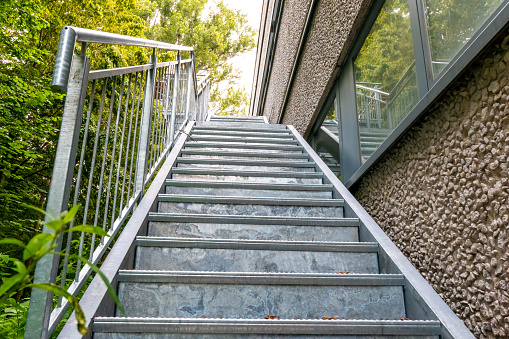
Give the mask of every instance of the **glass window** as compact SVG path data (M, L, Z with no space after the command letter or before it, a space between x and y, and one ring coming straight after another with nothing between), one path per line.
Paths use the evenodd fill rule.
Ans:
M360 134L361 152L364 161L371 155L416 104L419 98L418 94L414 54L408 0L387 0L354 62L356 82L357 104Z
M336 176L340 177L339 140L339 126L335 109L334 101L327 111L325 119L313 138L312 144L315 151L334 173Z
M504 0L425 0L427 26L429 39L434 79L443 70L451 60L472 37L482 25L495 11Z

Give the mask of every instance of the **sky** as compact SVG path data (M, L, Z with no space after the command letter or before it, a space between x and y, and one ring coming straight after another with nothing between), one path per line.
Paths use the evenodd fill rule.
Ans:
M239 86L244 86L249 94L251 93L252 83L254 72L256 53L256 48L251 51L235 57L231 59L231 62L235 68L241 69L241 78L239 81ZM263 0L223 0L228 7L238 9L242 11L242 13L246 14L250 26L257 30L259 29ZM258 40L257 35L254 41Z

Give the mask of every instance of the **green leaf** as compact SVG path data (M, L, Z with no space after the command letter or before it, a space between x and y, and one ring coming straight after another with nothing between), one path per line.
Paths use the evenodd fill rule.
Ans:
M27 204L22 204L27 208L29 208L38 212L43 213L41 214L46 215L46 212L43 210L35 206Z
M66 224L72 221L74 218L80 207L80 206L78 203L77 205L73 207L67 213L66 211L63 217L63 222Z
M47 247L44 245L47 245L49 241L53 238L54 234L44 233L40 233L35 236L30 240L25 249L23 253L23 259L24 261L31 257L35 256L39 251L43 252L47 250Z
M26 286L28 287L37 288L46 290L52 292L56 295L64 296L69 302L73 304L75 311L75 315L78 325L77 325L79 333L83 335L87 333L88 329L86 326L86 318L84 313L82 309L79 304L78 299L70 294L64 289L57 285L52 283L43 283L39 284L31 284Z
M105 231L100 227L93 226L89 225L80 225L71 228L65 231L66 232L83 232L95 234L102 236L106 236L109 237L108 233Z
M127 316L123 307L115 291L115 290L103 272L95 265L88 260L82 257L75 255L71 255L70 258L74 258L78 259L87 264L91 267L92 271L99 275L107 287L108 292L110 296L116 304L118 308L124 317L128 317Z
M25 244L19 240L10 238L0 239L0 245L3 244L8 244L17 245L21 247L25 248Z
M3 283L0 287L0 300L3 300L0 304L4 303L5 302L4 297L5 299L6 295L15 285L23 283L24 277L25 279L25 274L18 273L13 276L12 277L3 279Z

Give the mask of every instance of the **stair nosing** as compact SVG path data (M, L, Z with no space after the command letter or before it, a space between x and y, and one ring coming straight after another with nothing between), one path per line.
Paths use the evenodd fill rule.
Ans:
M407 335L411 333L415 335L439 335L441 331L440 320L396 320L342 319L329 320L319 319L279 319L275 320L255 319L193 318L154 318L128 317L124 318L116 317L95 317L93 326L97 326L97 332L121 332L144 333L149 327L151 333L165 333L170 331L180 333L240 334L244 333L257 334L303 334L315 335L328 334L337 335L338 333L356 335ZM118 326L119 328L112 328Z
M272 150L291 151L303 151L304 147L296 143L296 145L283 145L285 144L276 145L268 143L228 143L226 142L222 143L218 142L200 141L187 141L182 147L211 148L221 148L254 149Z
M336 227L360 227L360 220L357 218L315 218L293 217L261 216L224 215L181 213L171 213L149 212L148 221L165 222L184 222L207 223L230 224L278 225L295 226L313 226Z
M289 198L257 197L229 196L194 195L180 194L158 194L158 202L181 202L194 203L217 204L255 205L291 206L329 207L340 207L344 206L344 199L339 199Z
M171 187L187 187L214 188L237 189L266 190L304 191L332 192L333 185L327 184L282 184L260 183L249 183L233 181L210 181L202 180L204 181L195 180L197 181L173 179L166 179L166 186Z
M203 155L222 156L227 156L250 157L257 157L264 158L262 157L273 158L287 158L308 159L309 155L305 153L275 153L253 152L221 151L216 151L204 149L203 150L190 148L192 149L182 149L181 154Z
M264 137L254 138L233 137L231 136L227 137L221 136L207 136L191 135L188 140L199 142L204 141L211 142L209 141L217 142L221 142L244 143L251 143L256 144L271 143L283 145L298 145L298 141L294 139L288 138L262 138Z
M341 242L311 241L293 241L271 240L214 239L163 237L138 236L135 241L136 246L145 247L185 248L220 249L251 250L282 251L322 252L372 253L378 253L378 244L370 242Z
M318 286L399 286L403 287L405 280L403 275L399 274L360 274L356 273L346 274L324 273L276 273L254 272L225 272L203 271L173 271L151 270L119 270L117 278L119 282L160 283L181 283L198 284L249 285L295 285Z

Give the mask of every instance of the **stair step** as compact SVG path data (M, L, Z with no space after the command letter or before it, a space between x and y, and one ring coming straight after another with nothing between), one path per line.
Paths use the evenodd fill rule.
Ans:
M245 240L215 239L163 238L153 237L138 237L136 241L137 248L135 268L141 270L201 271L240 272L275 272L298 273L333 273L338 272L361 273L378 273L378 262L377 257L378 245L374 243L345 243L298 241Z
M211 272L130 271L119 271L118 278L119 284L118 295L129 317L189 317L262 319L268 315L274 315L286 319L300 318L305 319L321 319L324 315L360 319L398 319L406 317L403 294L404 277L400 275L370 274L330 274Z
M318 337L322 339L353 339L374 339L392 337L411 339L438 339L441 329L439 321L425 320L345 320L341 319L329 320L282 319L278 320L252 319L211 319L175 318L130 318L96 317L94 323L95 339L108 339L119 338L111 334L124 333L120 338L129 339L137 338L166 339L173 338L174 335L185 335L180 338L192 339L241 338L247 339L258 338L265 339L279 337L291 339L300 339Z
M297 151L301 152L305 149L301 146L295 145L281 145L270 143L253 143L231 142L220 142L198 141L187 141L184 145L185 148L197 147L198 148L212 148L227 149L231 148L236 149L258 149L266 151L266 150L289 151Z
M148 236L171 237L181 237L237 239L267 240L322 241L354 242L359 241L358 231L359 220L355 218L307 218L267 216L255 216L251 217L237 216L167 213L149 213Z
M264 124L265 125L248 126L250 127L235 125L237 126L223 126L216 124L211 124L207 126L205 122L201 123L196 123L193 128L192 132L199 131L220 131L226 133L231 131L236 132L258 132L281 133L290 133L286 126L282 125Z
M258 161L248 160L236 160L214 159L204 159L184 158L180 157L176 160L178 168L201 168L220 169L251 170L282 171L294 171L299 170L305 172L315 172L315 168L316 164L313 162L304 162L282 161L262 160Z
M256 171L221 170L195 169L172 168L171 173L172 179L193 180L212 180L249 182L272 183L277 183L282 184L286 183L307 184L321 184L323 181L323 172L278 172Z
M252 138L259 138L257 137L266 138L292 139L294 139L293 134L290 132L285 133L277 132L279 133L273 132L244 132L230 131L226 132L218 131L209 131L203 130L195 131L193 130L191 134L192 137L199 136L230 136Z
M236 197L214 196L199 196L164 194L158 195L159 206L158 211L165 213L185 213L208 214L233 215L243 215L247 216L258 215L271 215L286 216L309 217L317 217L326 216L338 218L343 217L343 211L342 207L345 202L341 199L304 199L300 198L296 199L286 198L248 198L241 196Z
M296 145L299 143L294 139L289 138L285 139L279 138L273 138L251 137L221 136L209 136L193 135L187 140L196 141L223 142L236 143L242 143L265 144L263 143L276 144Z
M309 155L304 153L291 153L277 152L273 153L250 151L234 151L230 150L218 151L203 149L192 148L188 149L181 149L181 157L206 158L206 159L213 158L222 159L226 160L231 159L241 159L262 160L285 161L302 161L306 162L309 161Z
M244 130L249 129L278 130L287 130L287 127L283 125L278 125L268 124L262 123L262 124L254 122L253 123L249 122L238 122L216 121L206 121L204 122L196 122L194 129L199 128L203 129L205 128L210 129L214 129L214 128L223 130L230 129L235 129L239 130L240 129Z
M211 196L237 196L287 198L316 198L327 199L332 198L332 185L277 184L250 183L240 182L236 182L196 181L182 181L170 179L166 181L166 189L165 193L170 194L208 195Z

